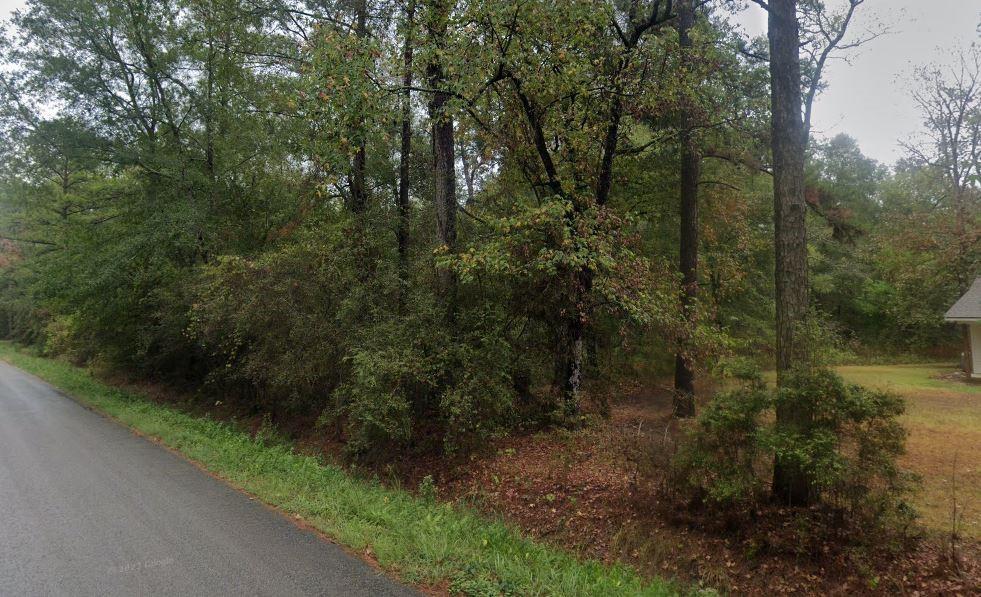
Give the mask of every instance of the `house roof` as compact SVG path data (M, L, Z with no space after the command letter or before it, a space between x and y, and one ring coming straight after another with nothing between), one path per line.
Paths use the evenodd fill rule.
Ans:
M945 318L948 321L970 321L981 320L981 276L974 281L971 287L946 313Z

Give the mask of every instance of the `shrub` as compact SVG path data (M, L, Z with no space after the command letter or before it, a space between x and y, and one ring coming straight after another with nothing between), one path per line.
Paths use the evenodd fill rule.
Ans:
M256 410L273 411L283 414L316 416L346 374L344 358L351 334L350 312L360 301L357 272L345 264L343 256L353 251L338 230L326 227L321 237L305 230L293 240L256 258L224 257L201 270L191 311L188 332L206 352L210 361L208 381L214 390L244 397Z
M43 354L50 356L62 356L77 364L87 362L93 355L93 344L87 339L82 339L77 314L52 316L44 329L44 335Z
M772 434L773 452L807 473L816 499L856 518L873 524L889 510L895 511L904 509L901 498L909 488L911 477L900 469L896 461L904 452L906 433L899 420L906 408L901 396L846 383L830 370L817 370L812 372L795 372L775 395L775 408L785 407L805 413L806 427L792 432L775 430Z
M367 331L348 359L352 374L335 393L347 418L350 437L348 448L353 453L366 455L384 448L412 446L449 451L466 448L498 432L511 422L515 401L515 392L511 374L511 351L506 339L495 332L496 326L475 326L455 334L446 329L438 312L426 311L375 326Z
M897 459L903 453L906 434L898 419L904 413L904 401L895 395L847 384L832 371L820 369L791 373L779 390L772 390L758 380L716 396L700 416L681 445L673 464L673 478L689 503L744 519L763 506L769 495L773 461L777 457L804 472L813 491L813 502L833 523L861 531L906 528L913 514L903 498L912 487L912 477L898 466ZM793 408L802 413L803 425L791 429L775 426L775 413L778 408Z
M409 285L402 302L396 300L399 283L395 271L378 257L391 248L389 238L367 235L359 224L340 219L297 231L275 248L253 258L223 257L200 269L187 331L208 358L210 389L235 396L256 412L273 412L278 418L315 420L346 438L351 455L370 457L409 447L426 450L463 448L498 431L511 418L515 391L511 375L515 359L504 316L488 301L458 313L454 325L448 322L445 310L420 279Z
M762 422L763 414L773 406L773 395L762 382L751 382L743 388L718 394L697 419L696 426L682 444L674 463L675 477L687 494L696 501L731 509L741 510L750 507L762 494L766 484L759 468L768 459L766 429Z

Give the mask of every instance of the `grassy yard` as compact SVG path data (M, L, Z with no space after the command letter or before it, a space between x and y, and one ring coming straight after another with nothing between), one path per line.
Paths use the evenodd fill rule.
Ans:
M903 395L907 400L906 423L910 433L904 464L923 477L922 491L916 496L915 503L927 528L947 533L951 527L952 481L956 481L956 500L963 510L962 535L981 539L981 384L971 384L947 378L957 370L953 366L944 364L919 364L884 366L844 366L837 369L847 380L864 385L887 389Z
M88 406L173 449L217 475L293 517L300 518L334 540L373 561L402 580L439 593L449 592L473 595L663 595L679 593L677 587L665 581L646 582L630 568L577 559L559 549L527 539L510 526L490 520L462 508L440 503L356 478L313 457L295 453L291 446L267 442L218 421L194 417L141 396L100 383L84 370L65 363L25 355L6 343L0 343L0 358L49 382Z

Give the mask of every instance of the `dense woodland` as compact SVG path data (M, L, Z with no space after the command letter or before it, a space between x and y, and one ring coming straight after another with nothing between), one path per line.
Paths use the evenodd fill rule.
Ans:
M225 399L278 420L315 421L321 433L341 440L351 458L385 459L398 450L445 454L471 450L493 436L527 429L582 425L614 381L674 378L677 417L706 413L679 465L698 498L740 503L772 482L754 471L756 452L767 452L775 464L771 491L792 504L828 498L839 504L869 493L858 481L878 474L897 486L894 459L903 441L894 419L902 407L884 396L845 386L820 365L903 354L957 355L963 339L942 315L978 274L981 160L981 49L952 56L946 65L921 65L911 82L927 134L907 142L907 157L892 166L874 162L846 135L826 139L809 132L829 63L874 40L887 26L870 22L863 1L758 0L770 13L769 39L746 39L729 21L741 3L714 0L33 0L7 24L0 46L0 335L75 360L192 390L203 400ZM764 447L740 445L750 464L712 459L731 454L737 420L762 425L773 408L777 419ZM854 463L824 439L850 431L877 439ZM715 398L700 390L730 376L742 388ZM777 368L782 390L775 394L759 382L758 371Z

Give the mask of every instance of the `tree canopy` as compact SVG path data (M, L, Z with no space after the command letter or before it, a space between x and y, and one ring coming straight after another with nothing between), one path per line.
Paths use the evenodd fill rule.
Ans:
M916 96L928 134L893 168L866 157L851 137L809 138L810 119L828 58L865 42L848 31L862 0L835 14L819 2L761 2L798 29L799 39L748 40L730 24L733 2L695 0L523 0L262 0L33 0L13 17L0 44L8 62L0 77L0 336L37 344L48 352L230 396L259 411L317 419L359 455L375 455L393 446L454 451L506 430L545 424L575 424L611 381L676 375L678 415L694 415L695 379L722 374L744 357L783 368L804 357L821 362L855 355L957 350L957 332L942 322L943 311L978 274L981 107L977 50L958 58L953 70L920 70Z

